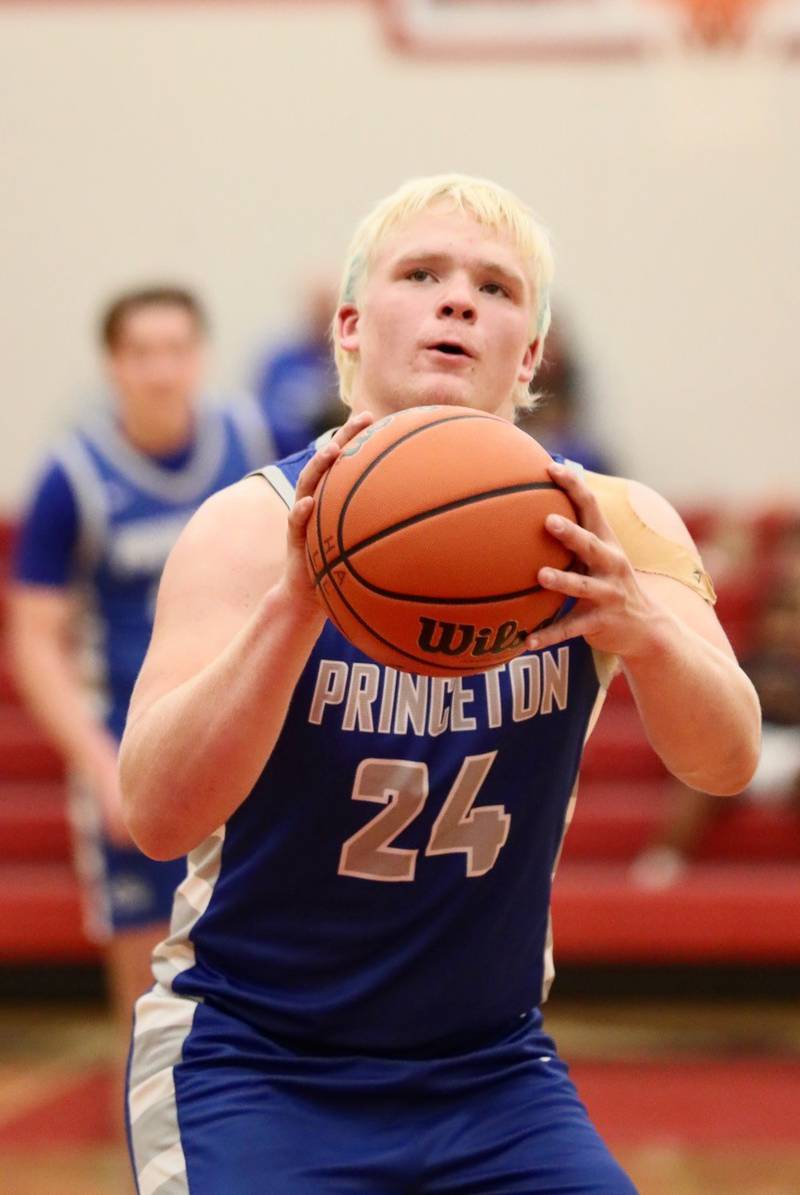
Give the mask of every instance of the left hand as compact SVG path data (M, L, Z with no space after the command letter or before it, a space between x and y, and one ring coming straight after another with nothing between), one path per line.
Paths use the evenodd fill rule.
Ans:
M549 533L567 548L584 567L584 571L567 571L546 567L539 570L538 581L544 588L579 600L566 616L528 638L527 647L536 651L581 635L594 649L625 658L645 652L652 641L652 624L657 613L653 603L640 588L631 564L602 512L596 497L578 472L554 463L548 470L552 478L570 498L578 514L579 524L550 514L544 523Z

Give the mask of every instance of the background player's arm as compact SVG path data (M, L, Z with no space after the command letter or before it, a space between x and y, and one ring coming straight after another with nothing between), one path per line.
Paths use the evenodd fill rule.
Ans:
M117 776L117 744L90 707L80 675L74 632L78 602L72 589L17 583L10 588L8 609L10 656L15 679L28 708L65 756L71 768L86 779L99 800L108 833L116 842L129 843L131 839L122 821Z
M81 529L80 514L71 482L57 456L46 461L23 514L14 551L8 609L10 660L18 686L31 712L63 753L72 770L87 780L93 795L98 800L108 835L119 844L130 844L130 837L122 819L116 762L117 744L88 700L81 674L79 645L75 635L79 602L74 580Z
M305 468L297 484L297 501L288 517L284 506L261 478L250 478L210 498L191 520L172 552L162 577L152 641L132 698L120 759L124 812L134 838L147 855L166 859L186 853L226 821L251 791L279 736L294 688L326 619L307 574L305 555L305 526L313 506L312 491L345 442L371 421L368 415L353 418Z
M581 527L570 523L557 528L548 517L548 529L584 563L585 573L543 569L538 577L542 585L579 599L568 617L534 637L538 648L580 634L596 649L620 657L649 740L671 773L691 787L719 795L741 792L751 778L759 758L760 710L755 690L739 665L712 607L688 587L668 577L634 571L585 480L569 469L553 465L552 475L571 497L579 514ZM629 482L631 501L642 520L660 535L693 548L692 540L677 512L653 490Z

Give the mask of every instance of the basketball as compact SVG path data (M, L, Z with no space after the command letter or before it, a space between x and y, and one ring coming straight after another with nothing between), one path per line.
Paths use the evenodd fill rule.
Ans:
M542 446L505 419L463 407L429 406L399 411L371 425L346 446L319 484L307 533L307 564L332 623L358 648L373 659L398 669L435 676L451 676L482 672L524 651L525 636L554 619L564 600L563 595L542 589L537 582L538 569L546 564L562 569L570 564L570 554L543 526L549 512L576 519L572 503L546 472L552 459Z

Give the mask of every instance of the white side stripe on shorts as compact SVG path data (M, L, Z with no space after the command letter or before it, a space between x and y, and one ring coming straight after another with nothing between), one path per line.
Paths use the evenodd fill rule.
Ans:
M189 1189L178 1116L174 1069L181 1062L184 1045L199 1006L197 1002L167 995L163 989L157 986L136 1001L134 1013L134 1033L129 1067L128 1104L131 1150L136 1170L139 1195L188 1195Z
M154 1195L163 1184L170 1179L186 1172L186 1166L185 1159L181 1145L178 1141L170 1148L151 1160L138 1176L139 1195Z
M175 1094L173 1071L169 1070L160 1071L144 1080L129 1091L128 1103L131 1126L135 1125L141 1116L158 1103L169 1099L174 1102Z
M188 1033L193 1021L197 1006L196 1002L187 999L177 1000L173 995L162 995L163 989L157 986L147 993L147 999L142 999L137 1002L134 1035L137 1036L155 1030L185 1028Z

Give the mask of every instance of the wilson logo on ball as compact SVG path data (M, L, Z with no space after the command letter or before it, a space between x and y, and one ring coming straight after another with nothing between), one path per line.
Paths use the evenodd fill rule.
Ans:
M418 648L431 655L459 656L468 653L474 657L493 655L520 646L530 632L521 628L515 620L506 621L496 628L482 628L478 630L474 625L448 622L420 616L421 629L417 641Z

